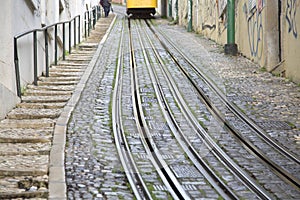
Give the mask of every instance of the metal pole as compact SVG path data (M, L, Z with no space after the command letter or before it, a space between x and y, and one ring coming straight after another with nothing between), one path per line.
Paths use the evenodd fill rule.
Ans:
M17 43L17 38L14 38L14 58L15 68L16 82L17 96L21 98L21 90L20 79L19 64L18 54Z
M80 44L81 40L80 42L81 37L80 39L81 36L80 34L81 28L80 23L81 25L81 18L79 14L78 21L78 44Z
M87 34L86 25L87 27L86 19L86 15L87 13L85 11L84 18L84 23L85 29L84 27L85 31L85 38L87 38Z
M175 21L178 21L178 17L179 19L178 14L178 0L175 0L175 7L174 5L175 9Z
M58 50L57 52L58 49L57 44L57 31L58 33L57 28L57 23L55 26L54 40L55 46L55 65L57 65L58 56L57 54Z
M228 0L227 7L227 15L228 19L227 30L227 44L225 44L225 54L234 55L238 54L237 53L237 46L235 43L235 0Z
M69 54L71 54L71 48L72 44L70 43L72 43L72 39L71 34L72 36L71 31L71 20L69 23Z
M91 22L90 11L87 11L88 19L88 38L90 36Z
M235 0L229 0L228 3L228 21L227 34L228 32L227 37L227 42L230 44L234 44L235 42L235 12L234 14L235 10Z
M188 0L188 30L186 31L191 32L192 30L192 0Z
M65 23L63 23L63 60L65 60Z
M73 30L74 28L73 32L74 30L74 46L76 49L76 16L74 19Z
M33 51L34 56L33 54L34 64L34 85L37 85L37 75L38 77L37 72L37 33L35 30L33 33L33 49L34 53Z
M169 11L168 16L171 17L172 17L172 0L169 0L169 4L168 8L169 6L168 13Z
M49 62L48 47L48 29L45 29L45 33L44 31L45 37L45 56L46 72L46 77L49 77Z

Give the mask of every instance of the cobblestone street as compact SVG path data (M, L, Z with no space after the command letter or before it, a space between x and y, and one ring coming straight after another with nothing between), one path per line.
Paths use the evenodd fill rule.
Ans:
M18 195L9 197L8 193L31 191L40 193L39 197L45 200L48 193L50 199L134 199L135 197L119 157L112 128L112 100L117 66L120 58L118 54L123 28L126 33L124 16L120 14L125 12L124 7L114 5L114 12L106 18L100 18L88 39L82 43L81 49L85 53L70 55L65 61L61 61L59 65L69 66L52 71L50 78L40 79L46 85L40 84L39 88L48 87L52 77L64 72L74 78L65 80L70 85L64 85L62 89L52 88L51 92L56 99L49 103L44 101L45 94L40 94L40 98L23 97L23 103L8 114L8 118L0 121L0 194L7 194L3 199L18 198ZM223 47L193 32L189 34L184 27L173 24L166 19L157 18L154 21L156 28L168 36L187 57L219 88L229 101L233 103L272 138L299 158L300 152L300 86L285 78L272 75L249 60L242 55L232 56L225 55ZM196 186L187 181L187 189L195 196L201 195L205 199L215 199L219 197L213 188L206 186L207 182L201 178L197 184L202 186L201 192L197 191ZM159 184L154 184L155 195L160 199L171 198L164 192L168 188ZM173 166L172 170L178 173L177 177L185 174L200 177L188 168L179 169ZM269 180L267 174L262 181L267 185L269 191L282 190L268 184ZM150 182L157 183L155 176L150 171L145 173ZM131 109L130 90L124 96L128 105ZM21 180L29 184L25 189L18 187ZM300 175L300 166L293 167L293 173ZM295 199L300 198L299 187L296 193L291 192ZM224 148L234 148L224 139ZM38 88L29 85L28 94ZM246 157L244 152L235 152L241 157ZM130 82L124 77L123 81L130 87ZM135 131L127 130L131 134L134 138ZM156 101L147 96L151 104ZM32 184L33 180L37 180L39 185ZM231 181L224 173L223 178ZM38 108L33 105L44 104ZM86 64L79 63L81 58ZM276 194L278 199L285 198ZM140 161L144 158L139 153ZM129 53L125 51L126 56L129 57ZM139 151L138 148L131 151ZM17 122L8 120L19 120Z
M222 48L213 42L193 33L188 33L181 27L174 25L169 25L167 20L156 19L159 28L168 35L172 35L171 39L196 63L200 64L202 69L218 86L226 95L228 99L240 107L252 120L256 122L276 140L299 156L299 130L300 124L299 111L300 95L298 86L284 78L272 76L242 56L232 57L224 55ZM96 66L87 84L82 97L74 112L68 128L67 169L67 179L69 186L68 194L71 199L80 197L89 198L93 196L97 198L120 199L132 198L132 193L126 182L126 178L118 159L110 126L109 104L113 86L113 78L116 54L113 49L119 39L118 22L110 33L102 51L103 56Z

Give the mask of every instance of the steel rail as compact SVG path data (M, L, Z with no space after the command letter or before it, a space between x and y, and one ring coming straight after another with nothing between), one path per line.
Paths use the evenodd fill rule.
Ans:
M125 132L122 123L121 118L122 114L121 109L121 101L120 101L122 93L122 74L123 58L122 60L123 54L123 46L122 48L124 34L124 30L122 29L119 48L118 57L117 67L112 102L112 121L114 137L116 146L119 156L121 162L128 180L135 196L137 200L148 199L152 199L151 195L139 172L132 155L130 149L129 145L125 136ZM124 25L124 20L123 23Z
M205 73L195 66L198 66L186 56L171 40L167 38L163 32L159 31L161 35L164 35L164 38L182 55L187 62L210 88L217 94L218 94L221 99L224 103L231 111L232 112L242 120L246 122L257 134L269 144L273 146L279 151L298 164L300 164L300 158L296 155L277 142L273 139L261 128L252 120L245 114L242 112L240 110L237 106L227 99L225 95L220 90L205 74Z
M168 190L174 199L190 199L189 195L185 191L178 181L173 173L163 159L159 151L154 142L151 138L149 128L146 121L145 122L145 117L143 113L143 110L139 92L139 86L137 74L136 70L136 66L134 49L132 40L131 25L130 26L131 19L128 20L129 26L130 43L131 53L131 67L132 87L133 91L132 98L134 113L136 119L136 124L140 134L144 146L147 153L158 173L168 189ZM149 64L149 61L145 58L146 63ZM143 48L143 54L145 51Z
M180 102L183 106L183 111L188 117L193 124L199 135L212 150L211 150L214 154L217 157L229 167L234 174L238 177L252 190L261 198L264 199L273 199L272 195L259 185L256 182L249 174L242 169L224 152L204 129L199 123L198 121L192 113L183 99L183 97L181 97L181 102ZM170 55L179 68L180 64L178 63L176 59L171 53L167 47L159 37L157 37L160 41L162 45L170 54ZM154 35L158 36L152 26L147 22L147 24ZM177 91L177 95L180 97L181 95L179 91ZM175 82L173 79L173 84L175 84Z
M240 199L236 195L217 175L201 157L197 151L188 140L184 133L182 131L173 114L165 96L161 84L155 84L154 86L155 90L158 95L158 100L161 107L162 112L164 115L172 131L178 142L184 150L185 152L198 170L207 180L218 193L225 199ZM148 41L151 46L156 58L159 62L159 67L163 73L175 98L181 109L185 109L181 102L183 101L182 97L178 95L179 92L175 85L174 81L165 69L164 65L165 65L155 46L150 38L148 33L145 30L143 35L147 37ZM150 64L149 69L153 82L159 83L159 79L157 73L154 69L153 64ZM188 121L190 119L183 113ZM189 122L191 125L193 123ZM195 133L197 131L194 129Z
M244 114L232 103L225 98L223 93L205 76L203 72L199 70L193 62L171 41L163 34L165 33L160 32L164 37L184 58L187 62L193 69L213 91L217 93L223 102L226 107L234 113L239 119L243 121L253 129L258 135L261 138L275 149L281 154L294 161L296 165L299 164L299 159L281 145L276 142L271 138L257 125L248 117ZM300 180L288 172L270 159L265 155L252 143L246 139L221 116L220 113L216 107L208 98L204 93L197 85L189 76L187 72L182 68L181 69L183 72L191 82L199 93L208 107L215 116L222 122L223 122L230 132L236 136L248 149L256 155L273 169L277 174L289 184L293 186L298 190L300 190ZM177 60L172 53L171 55L178 64L179 65ZM167 47L162 41L162 43L167 49Z

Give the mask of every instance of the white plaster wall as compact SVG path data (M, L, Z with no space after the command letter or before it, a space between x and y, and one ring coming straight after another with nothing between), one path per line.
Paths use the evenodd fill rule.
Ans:
M42 24L47 25L62 21L68 20L81 13L81 24L83 20L83 14L86 9L86 4L90 10L90 8L98 4L98 0L68 0L69 4L65 6L66 0L40 0L40 8L36 9L32 8L31 0L0 0L0 50L0 119L3 119L8 112L20 101L16 94L16 84L14 58L14 54L13 37L18 34L36 28L41 28ZM24 88L28 84L33 82L33 35L31 34L18 40L18 49L21 83L21 87ZM44 34L40 33L37 35L38 41L38 75L40 76L45 69L44 46ZM53 35L49 39L50 64L53 63L54 57L53 51L54 47L54 29L48 31ZM68 38L66 38L66 50L68 50ZM60 13L59 9L61 4L64 8ZM62 34L62 28L59 28L59 33ZM66 32L68 32L69 28L67 24L66 28ZM59 58L62 52L59 48ZM82 31L80 36L83 36ZM72 37L72 44L74 39Z
M4 118L7 112L12 109L19 100L19 99L16 95L16 89L15 70L13 54L13 38L15 34L21 33L30 29L39 27L40 18L37 13L31 10L28 5L31 5L24 1L14 0L8 1L4 0L0 0L1 5L0 8L0 21L1 19L0 28L0 39L1 37L0 46L0 90L0 118ZM31 38L26 38L19 43L20 51L23 55L19 58L23 60L24 65L20 66L20 72L21 76L22 86L26 85L26 83L31 82L32 62L29 58L31 53L27 46L26 46Z
M12 43L13 41L11 37L12 35L12 9L11 9L13 2L11 1L1 0L0 13L1 26L0 37L0 95L0 119L5 117L6 113L13 108L18 101L15 91L14 66L13 68L13 55L10 53L13 52L13 48Z

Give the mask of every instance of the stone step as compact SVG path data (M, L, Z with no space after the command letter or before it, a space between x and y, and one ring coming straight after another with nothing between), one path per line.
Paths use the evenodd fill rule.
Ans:
M49 127L47 128L43 127L38 129L39 128L34 129L30 128L1 128L0 131L0 143L43 143L51 141L53 137L53 127Z
M86 70L83 68L54 68L50 70L50 73L55 72L82 72Z
M89 52L89 53L92 54L97 50L97 47L92 47L94 48L90 47L80 47L81 52L82 51Z
M0 199L47 199L48 197L48 176L44 175L46 176L42 176L30 177L26 176L6 177L1 177L0 180Z
M55 96L54 95L50 96L23 96L22 98L22 102L31 103L54 103L67 102L69 100L70 96L69 95L65 95L59 96L60 95Z
M19 104L18 103L17 108L37 109L62 109L66 104L66 102L60 103L46 103L40 104L42 103L27 103L23 102Z
M99 43L93 43L89 42L91 43L85 42L87 43L81 44L79 45L79 49L84 49L82 48L91 49L98 48Z
M62 62L58 63L61 65L71 65L69 64L73 65L75 64L82 65L87 65L90 61L90 59L83 60L79 59L71 58L70 59L66 59Z
M71 56L67 58L64 60L68 62L81 63L86 63L90 62L91 58L92 57L78 56Z
M32 156L32 155L27 156L21 155L16 155L14 156L0 156L0 177L3 176L38 176L47 175L48 173L48 168L49 156L47 155L36 155Z
M78 76L74 76L76 77L72 76L68 77L63 76L65 77L39 77L38 79L39 81L48 82L63 82L72 81L76 81L80 80L80 77Z
M21 155L25 156L44 155L49 155L51 147L51 142L47 142L49 143L0 143L0 156L14 156Z
M46 81L38 81L38 85L44 86L43 85L49 86L54 85L60 86L58 85L77 85L78 81L50 81L52 80L48 81L44 80Z
M49 75L52 77L66 77L64 76L69 77L77 77L82 75L84 73L82 72L58 72L52 71L52 72L50 71Z
M42 200L43 199L47 199L49 195L49 193L47 189L44 189L47 191L38 191L34 192L28 191L23 191L22 189L22 192L15 192L16 189L12 189L12 191L10 192L0 192L0 199L38 199ZM1 188L1 184L0 186Z
M54 119L59 117L62 111L61 109L35 109L19 108L15 108L7 115L7 119L20 119L18 120L25 119L38 119L47 118Z
M42 86L28 85L27 87L28 89L37 90L47 90L55 92L56 91L73 91L75 89L75 85L67 86L63 85L59 86ZM22 100L24 97L26 96L22 97Z
M70 58L82 57L82 58L91 60L93 58L93 54L90 53L92 52L81 51L80 52L72 53L70 56Z
M55 124L55 120L51 119L30 119L32 120L25 119L21 120L13 119L5 119L0 122L0 129L7 128L12 128L10 129L17 128L23 128L34 129L49 128L53 128Z
M87 66L89 62L83 63L76 62L64 61L60 61L58 66L61 66L59 67L64 66ZM51 66L50 70L52 68Z
M51 69L50 67L50 73L51 71L51 70L60 69L85 69L87 65L85 64L78 64L74 65L76 64L71 65L66 63L65 64L57 65L52 65Z
M26 90L25 95L30 96L58 96L56 95L63 96L71 96L73 92L71 91L60 91L46 90L41 89L40 91L38 86L37 89L30 89Z

